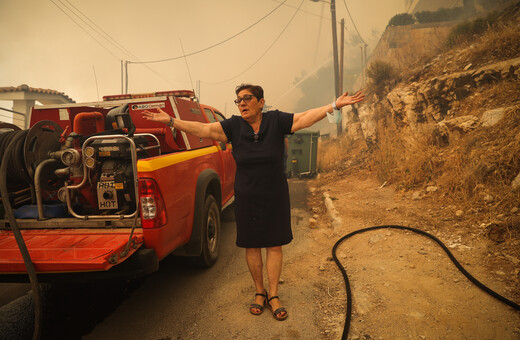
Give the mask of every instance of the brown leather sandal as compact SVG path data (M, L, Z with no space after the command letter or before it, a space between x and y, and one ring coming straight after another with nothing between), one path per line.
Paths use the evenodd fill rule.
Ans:
M262 314L264 306L267 300L267 292L263 293L256 293L255 296L256 299L256 296L260 296L264 297L264 301L262 305L256 303L252 303L250 306L250 313L254 315L258 315ZM254 311L253 309L257 309L260 311L258 312Z
M284 321L288 316L287 310L283 307L281 307L273 311L271 306L269 302L274 299L279 299L279 297L277 296L273 296L267 300L267 308L269 308L273 314L273 316L276 320L280 321ZM285 311L285 315L281 316L278 315Z

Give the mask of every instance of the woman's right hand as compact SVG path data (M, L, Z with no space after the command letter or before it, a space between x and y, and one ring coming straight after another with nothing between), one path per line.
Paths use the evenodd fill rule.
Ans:
M160 108L157 109L158 112L154 112L150 111L147 110L143 111L143 118L147 120L154 121L166 124L169 124L170 120L170 115L164 111Z

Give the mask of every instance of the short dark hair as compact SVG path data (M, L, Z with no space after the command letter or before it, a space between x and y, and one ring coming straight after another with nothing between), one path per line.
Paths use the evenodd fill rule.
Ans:
M264 92L262 87L258 85L246 84L242 84L238 86L237 86L235 90L236 95L238 96L239 92L243 90L248 90L259 100L263 98L264 98Z

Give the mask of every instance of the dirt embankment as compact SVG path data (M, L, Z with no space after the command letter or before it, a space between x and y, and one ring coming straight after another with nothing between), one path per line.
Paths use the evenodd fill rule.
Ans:
M359 234L344 242L338 249L337 255L347 271L353 295L353 310L350 339L455 339L469 338L490 339L520 339L520 312L491 297L475 286L456 269L442 249L434 241L414 233L390 229L385 229ZM405 225L426 231L441 239L468 272L495 291L518 303L520 299L520 259L510 255L512 250L520 248L520 241L505 234L499 240L490 238L491 230L469 219L457 215L458 205L445 203L440 195L433 192L419 199L409 192L398 192L391 186L382 186L371 172L361 171L349 175L339 172L332 172L307 182L312 193L308 201L309 207L318 218L315 226L308 235L312 240L307 260L314 261L316 280L314 286L315 314L323 339L337 339L341 337L345 317L346 297L342 276L329 255L334 244L340 237L355 230L376 225ZM333 223L324 203L325 193L332 201L342 223Z

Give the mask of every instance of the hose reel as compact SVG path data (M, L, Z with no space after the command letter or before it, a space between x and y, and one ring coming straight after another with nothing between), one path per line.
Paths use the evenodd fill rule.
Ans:
M22 130L18 127L14 125L6 123L0 124L0 159L5 158L8 163L6 176L7 178L6 186L9 192L13 195L14 201L27 201L28 187L34 188L34 176L36 167L43 161L50 158L49 153L60 149L60 140L63 129L56 123L49 121L42 121L37 123L28 130ZM42 188L50 191L58 189L58 179L54 174L54 170L58 168L54 165L45 167L43 176L46 180L42 184ZM16 197L19 193L27 198L23 199ZM11 143L15 143L11 149L7 148ZM6 150L11 154L5 155Z
M50 158L50 153L60 150L61 145L60 140L63 130L57 123L50 121L41 121L32 126L25 139L24 148L24 156L25 166L33 183L34 180L34 176L37 166L43 161ZM42 169L41 178L45 179L41 184L42 188L46 190L53 191L59 189L58 182L58 178L55 174L55 171L62 167L57 163L46 166Z

